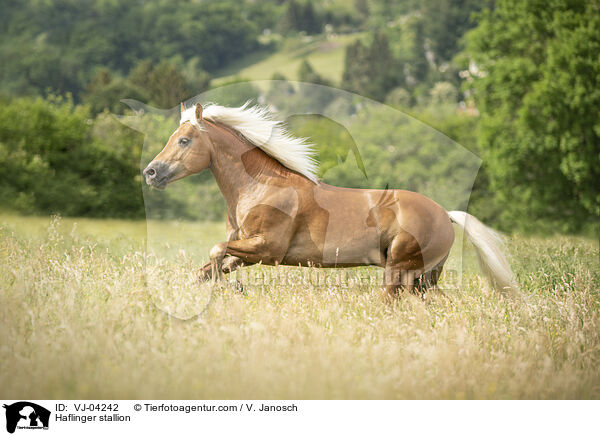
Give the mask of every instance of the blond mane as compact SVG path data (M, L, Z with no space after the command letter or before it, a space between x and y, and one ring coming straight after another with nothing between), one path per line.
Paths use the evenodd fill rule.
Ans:
M211 104L204 107L202 117L211 121L223 124L239 132L251 143L259 148L286 167L303 175L313 182L318 184L318 163L315 158L316 153L311 143L305 138L298 138L289 133L282 123L274 119L272 114L269 110L256 106L250 106L248 102L239 107L227 107ZM191 107L182 111L180 123L189 122L196 126L200 127L195 116L195 107Z

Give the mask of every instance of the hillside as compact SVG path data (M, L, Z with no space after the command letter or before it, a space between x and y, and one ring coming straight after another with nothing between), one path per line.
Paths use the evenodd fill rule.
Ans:
M340 83L343 72L345 47L364 35L362 32L344 35L334 35L300 36L289 38L279 42L275 50L265 50L248 55L220 70L214 74L213 84L217 85L225 83L235 78L243 78L249 80L266 80L271 78L274 73L280 73L290 80L296 80L299 67L303 60L308 60L318 74L334 83Z

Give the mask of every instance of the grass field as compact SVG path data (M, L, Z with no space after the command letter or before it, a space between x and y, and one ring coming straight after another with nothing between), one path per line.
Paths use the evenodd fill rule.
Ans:
M287 80L298 80L298 70L302 61L306 59L318 74L336 84L341 82L343 72L345 51L345 47L363 35L355 32L355 34L326 37L322 36L308 36L285 40L281 42L282 47L278 50L273 52L265 51L251 54L233 63L225 69L215 74L214 84L219 85L237 77L249 80L270 80L275 72L283 74Z
M252 267L252 275L268 279L247 286L243 294L230 285L216 291L203 317L186 323L164 313L163 308L181 314L206 306L207 290L194 284L194 271L212 244L224 236L222 223L158 223L100 220L35 218L0 215L0 320L2 332L0 347L0 385L3 398L259 398L266 399L289 398L600 398L600 277L598 241L576 237L512 237L509 241L514 267L524 292L521 299L505 299L494 293L478 275L470 271L460 289L448 290L445 297L434 293L425 301L409 296L391 306L380 302L378 285L358 280L376 274L372 269L349 269L338 287L335 281L303 283L301 274L316 274L325 279L331 271L301 271L296 268ZM154 242L155 253L145 251L146 230ZM165 281L158 285L150 278L157 273Z

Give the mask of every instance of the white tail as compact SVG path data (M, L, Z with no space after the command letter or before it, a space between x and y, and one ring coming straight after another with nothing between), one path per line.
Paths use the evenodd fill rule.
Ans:
M518 293L519 289L507 259L502 251L503 243L500 235L486 226L473 216L465 212L459 211L452 211L447 213L452 221L462 227L467 237L475 247L483 271L487 275L495 289L505 293Z

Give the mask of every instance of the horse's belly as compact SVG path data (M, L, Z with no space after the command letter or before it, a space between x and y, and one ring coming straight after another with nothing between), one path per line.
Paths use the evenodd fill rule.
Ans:
M327 232L323 246L322 255L322 261L323 265L358 265L373 264L377 265L385 263L385 258L382 254L382 249L380 246L380 235L376 228L364 228L354 232L350 229L339 226L335 230L331 229Z
M359 242L355 241L348 242L344 244L332 244L320 249L313 247L308 251L299 246L292 245L282 261L282 264L289 265L300 265L304 266L313 265L325 267L336 267L370 265L376 265L383 266L385 262L385 258L377 244L365 244L364 240Z
M384 265L385 261L384 250L380 245L381 236L376 228L364 226L350 225L341 225L335 221L330 221L327 226L320 227L324 231L318 231L306 229L298 233L293 239L283 261L284 264L293 265L303 265L312 264L326 267L343 266L374 265Z

